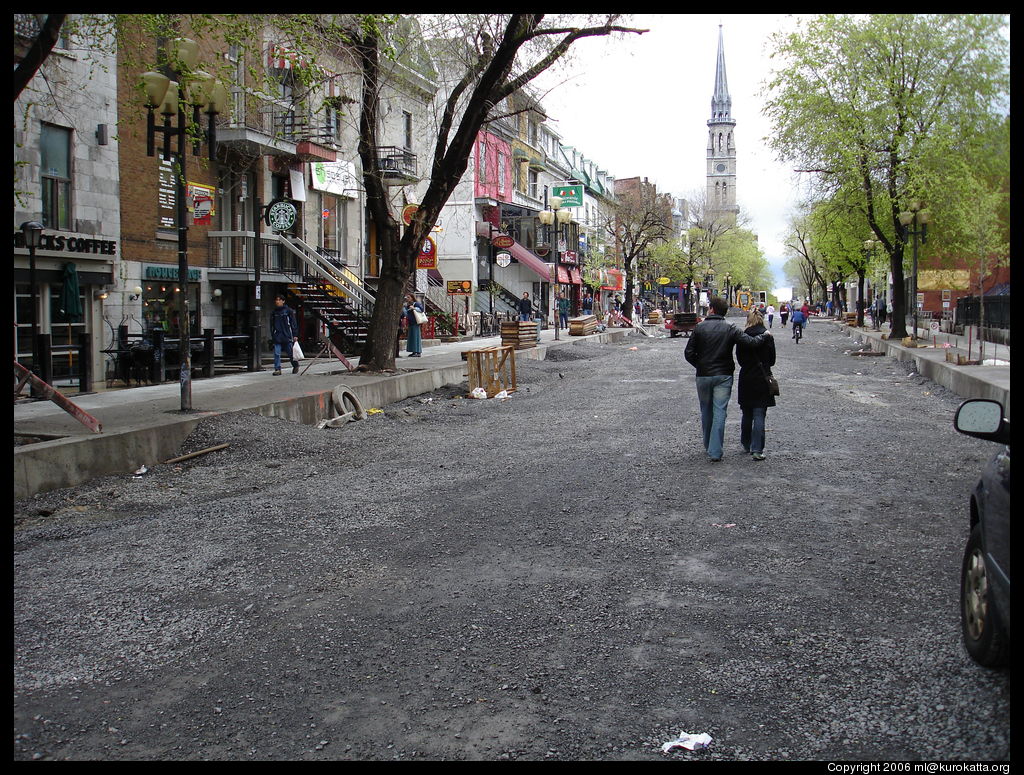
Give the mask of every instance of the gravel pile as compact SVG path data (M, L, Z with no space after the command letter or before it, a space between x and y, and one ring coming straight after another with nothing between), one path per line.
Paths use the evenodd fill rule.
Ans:
M517 361L518 390L507 401L469 399L465 383L408 399L342 428L320 430L246 412L203 420L185 443L182 454L229 442L230 447L139 475L107 477L14 505L14 759L300 760L304 759L643 760L1009 760L1010 677L974 666L960 644L957 603L959 564L967 533L967 494L995 446L957 434L950 423L959 398L890 358L851 358L852 340L829 325L814 322L798 347L776 328L782 397L769 416L768 460L756 463L738 449L739 408L730 404L725 461L712 465L701 448L692 369L681 359L685 338L551 348L545 361ZM712 735L709 749L662 754L659 747L682 731Z

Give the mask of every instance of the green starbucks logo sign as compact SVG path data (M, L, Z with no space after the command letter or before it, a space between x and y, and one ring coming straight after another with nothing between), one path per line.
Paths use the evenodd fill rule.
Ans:
M297 219L298 211L294 203L290 200L280 199L270 203L267 209L266 222L270 227L276 231L288 231L293 227Z

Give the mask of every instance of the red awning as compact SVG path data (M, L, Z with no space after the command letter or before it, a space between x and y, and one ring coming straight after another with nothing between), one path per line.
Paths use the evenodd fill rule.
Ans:
M580 270L575 268L571 268L570 271L571 282L578 285L582 285L582 280Z
M570 284L571 282L568 270L566 267L558 266L557 271L558 283Z
M520 263L528 267L545 280L550 281L551 273L550 265L543 261L529 250L517 242L513 242L512 247L508 249L512 256ZM490 238L496 236L505 234L497 229L492 230L491 225L484 221L477 221L476 226L477 236Z

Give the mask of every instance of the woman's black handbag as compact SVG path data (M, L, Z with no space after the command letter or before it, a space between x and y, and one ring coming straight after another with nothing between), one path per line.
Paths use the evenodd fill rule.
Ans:
M765 369L763 362L758 362L766 378L769 388L769 394L772 396L779 396L780 392L779 383L770 372Z

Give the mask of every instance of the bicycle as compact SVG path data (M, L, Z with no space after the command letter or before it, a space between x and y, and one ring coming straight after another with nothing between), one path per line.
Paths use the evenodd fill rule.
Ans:
M794 322L792 326L793 330L793 338L797 344L800 340L802 336L803 323L798 322Z

